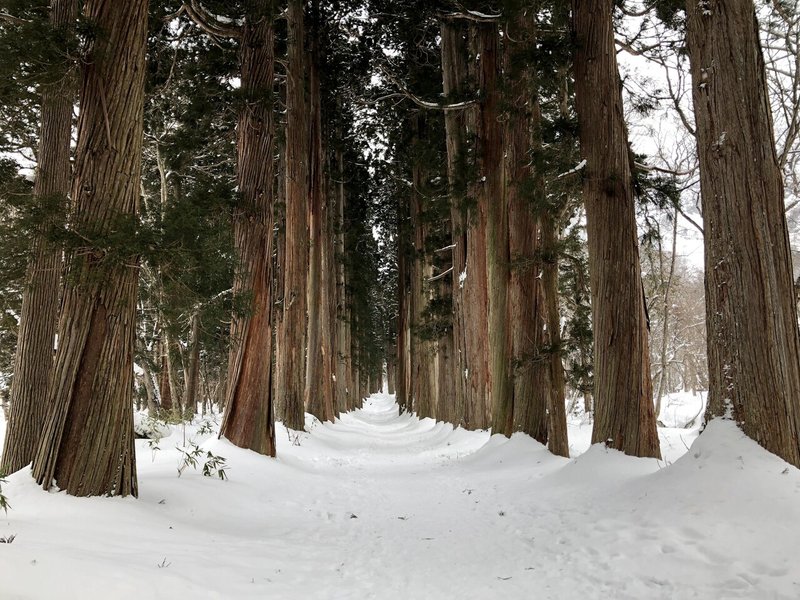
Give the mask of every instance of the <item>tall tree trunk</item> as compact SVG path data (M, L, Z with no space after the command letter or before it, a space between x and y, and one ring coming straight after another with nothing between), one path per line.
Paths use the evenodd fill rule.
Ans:
M728 416L734 419L748 436L795 466L800 466L798 431L800 411L800 347L788 235L784 212L784 192L780 168L776 157L764 64L760 47L758 27L752 3L710 0L699 3L687 2L687 40L690 53L705 235L706 308L709 373L708 417Z
M309 171L310 175L310 252L307 291L308 312L307 357L305 391L305 403L308 411L322 421L334 420L333 397L330 375L331 348L328 328L329 324L328 297L326 287L326 253L328 218L324 171L324 158L320 77L320 56L318 29L320 25L319 2L313 0L310 13L312 28L311 34L310 95L310 126L311 130Z
M409 286L408 282L409 278L408 257L409 251L407 247L408 231L408 221L405 211L405 206L400 206L398 210L397 219L397 301L398 305L397 324L397 363L396 396L401 412L412 411L411 390L409 382L411 368L410 364L410 347Z
M274 55L273 30L274 5L272 0L250 0L247 5L241 40L241 87L246 102L240 110L237 127L237 181L241 200L234 212L234 239L239 263L234 284L234 294L249 298L249 312L244 315L235 315L232 323L225 414L220 434L236 445L269 456L275 456L275 439L271 383L272 367L272 280L274 139L272 106Z
M473 174L467 185L467 199L475 207L468 210L465 222L466 234L466 262L464 276L460 283L463 287L463 300L467 364L465 369L467 394L466 411L466 426L472 429L489 428L492 403L490 365L495 360L490 355L488 308L489 304L487 241L487 222L491 191L497 189L495 169L500 154L489 134L492 126L488 123L489 116L484 99L478 106L466 110L466 139L470 140L467 163ZM475 58L468 64L469 79L477 83L477 93L483 94L496 58L496 25L477 24L468 29L470 54Z
M188 372L186 380L183 401L183 407L184 411L191 411L191 415L197 412L197 394L199 378L200 346L200 315L198 310L192 315L189 345L189 351Z
M345 235L344 208L346 200L346 194L344 182L344 172L345 166L343 149L338 147L336 154L338 184L336 198L336 225L334 229L336 252L336 305L335 310L336 326L336 386L337 412L345 412L349 409L347 377L348 365L350 358L348 324L345 258ZM342 137L340 130L339 137L341 143Z
M337 345L336 340L337 326L336 279L336 262L334 236L335 221L337 216L336 195L330 175L331 169L330 160L327 160L324 180L326 184L322 215L322 294L320 299L322 303L321 319L322 323L320 348L323 360L322 383L323 396L328 400L326 408L329 412L329 417L332 421L338 414L337 387L335 383L335 379L337 364Z
M348 410L353 410L356 406L356 399L354 395L353 378L353 370L355 362L355 355L353 350L352 323L352 295L347 286L347 277L345 277L344 300L345 318L344 322L345 336L344 349L346 352L345 370L346 380L346 404Z
M565 379L562 358L561 322L559 308L558 258L559 226L556 217L551 214L545 214L542 220L542 246L548 257L543 267L542 280L544 287L546 322L547 327L545 341L549 347L547 364L548 370L546 379L550 385L547 395L548 429L548 447L553 454L569 457L569 449L565 401Z
M677 210L673 214L673 230L669 270L664 287L662 311L662 331L661 346L659 354L660 366L655 396L656 401L655 408L655 413L657 420L661 414L662 399L666 385L666 381L668 361L667 356L668 349L669 323L671 308L671 297L672 287L676 262L677 238L677 219L678 215ZM661 275L663 278L663 268Z
M454 328L452 321L436 342L436 374L437 380L435 400L436 404L436 419L446 422L456 423L455 406L455 363ZM437 280L439 298L453 298L452 279L448 275ZM445 272L452 267L452 258L441 267L441 272Z
M466 203L467 189L466 180L467 160L466 136L467 132L467 109L445 111L448 182L449 191L452 238L452 324L453 340L452 381L453 385L452 420L455 425L466 425L468 397L467 380L469 371L467 339L466 291L464 287L467 265L467 240L468 218ZM458 21L442 20L441 25L441 45L444 94L447 102L451 103L463 100L467 92L468 79L466 41L467 28Z
M158 343L160 363L160 368L158 381L159 383L159 389L160 407L162 411L172 411L174 407L172 391L170 363L167 358L168 351L166 341L166 334L162 331L162 336Z
M304 404L306 361L307 278L309 263L309 170L310 132L307 116L309 108L306 84L305 34L303 0L290 0L288 11L288 39L286 151L286 246L284 274L283 316L278 333L279 368L276 374L276 392L283 409L284 425L295 430L302 430L304 426Z
M48 242L46 228L53 221L49 219L42 226L42 231L34 238L31 257L28 262L18 332L18 339L10 397L11 409L0 466L0 473L12 473L29 464L34 457L47 414L47 388L53 365L54 337L58 321L59 282L61 269L61 249ZM73 101L74 97L73 77L68 75L63 86L45 87L42 93L41 119L37 169L33 192L35 202L54 211L53 218L61 217L66 208L70 182L70 149ZM50 7L50 24L55 28L69 28L75 19L77 4L74 0L53 0Z
M147 397L147 406L149 417L156 417L158 409L156 401L158 396L156 391L154 374L152 372L146 360L142 361L143 377L143 382L145 386Z
M396 390L396 385L395 381L396 375L396 360L393 346L390 345L386 350L386 360L387 382L387 392L390 394L395 394Z
M137 495L132 412L133 366L137 283L137 257L112 255L100 245L77 249L71 256L70 272L66 280L58 333L59 342L49 393L50 412L33 465L33 477L47 490L54 484L71 495ZM72 226L83 238L102 238L115 230L121 221L131 222L135 219L140 187L148 0L120 3L107 0L88 0L84 5L84 17L101 30L83 67L74 183Z
M506 398L505 419L493 425L493 431L509 435L514 431L523 431L543 444L547 443L548 366L543 357L545 310L541 273L539 218L534 214L533 196L525 191L535 189L537 194L541 192L541 176L534 172L531 153L534 129L539 127L538 101L530 67L521 59L527 56L535 42L530 14L519 14L508 25L509 34L504 41L504 69L508 84L506 88L505 143L505 194L508 228L508 285L509 360L513 375ZM495 400L496 417L503 408L498 406L499 396ZM510 416L513 420L510 428L507 421Z
M585 165L583 172L583 194L586 207L594 335L595 415L592 443L603 442L614 448L635 456L661 457L653 405L649 362L648 335L642 287L630 159L616 56L612 18L613 4L607 0L573 0L573 30L575 41L575 88L581 150Z
M176 417L183 418L182 394L179 388L178 380L173 351L174 343L172 337L165 328L163 335L164 343L164 353L165 383L169 390L170 408Z
M488 314L488 320L481 324L486 330L483 342L488 357L484 398L487 414L491 415L492 432L510 435L513 430L513 388L509 338L508 289L510 270L508 219L508 208L504 194L503 159L503 127L500 121L498 74L500 63L498 26L494 24L483 24L477 28L477 53L478 59L477 80L481 99L478 118L477 135L480 180L477 184L478 211L481 216L478 226L485 227L485 282L480 282L481 288L486 287Z
M426 280L431 277L432 269L429 258L426 253L426 239L425 206L426 202L425 193L427 178L427 170L422 159L426 154L418 147L425 143L426 123L423 115L418 113L411 117L412 140L411 144L412 150L417 157L412 166L412 187L410 191L410 215L412 239L412 250L410 292L411 335L410 344L411 374L410 378L413 407L419 417L433 417L435 385L434 374L434 354L433 341L421 335L421 330L429 298Z

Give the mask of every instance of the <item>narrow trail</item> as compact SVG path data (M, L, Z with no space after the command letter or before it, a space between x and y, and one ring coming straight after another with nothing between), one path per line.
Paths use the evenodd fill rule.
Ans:
M710 432L706 447L699 440L690 454L668 468L651 459L634 459L596 446L575 460L552 456L544 447L522 434L506 439L400 413L391 396L374 395L358 410L340 416L335 423L307 422L307 433L293 434L278 427L278 459L269 460L188 428L186 434L206 450L227 458L229 481L212 480L191 469L176 477L177 449L184 432L177 427L154 454L144 440L136 442L141 494L139 499L78 499L59 494L42 494L26 472L13 475L6 487L13 509L0 523L0 536L16 534L15 543L0 547L0 598L214 598L391 599L792 598L798 597L800 576L785 528L800 529L800 473L781 474L785 465L730 431ZM776 514L756 510L766 498Z

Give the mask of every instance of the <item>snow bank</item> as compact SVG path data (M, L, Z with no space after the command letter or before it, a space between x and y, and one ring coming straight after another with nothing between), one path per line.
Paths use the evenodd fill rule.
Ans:
M675 442L663 461L631 458L597 444L571 460L550 455L540 444L520 434L507 439L399 413L391 397L380 395L366 400L362 409L340 416L335 423L308 422L309 432L291 432L278 425L278 460L267 459L218 439L201 422L184 427L168 426L154 452L148 440L136 440L141 495L139 499L79 499L41 491L26 472L15 473L4 488L14 509L0 516L0 537L17 535L12 544L0 544L0 599L41 598L271 598L336 599L555 598L798 598L800 569L792 559L800 530L800 473L747 439L729 422L713 422L687 451L675 432L690 443L697 430L661 429L662 441ZM206 477L190 467L177 477L181 448L191 444L226 458L227 481Z

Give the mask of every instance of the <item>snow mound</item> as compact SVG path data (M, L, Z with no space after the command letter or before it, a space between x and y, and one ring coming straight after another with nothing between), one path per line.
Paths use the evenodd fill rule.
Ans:
M744 436L732 422L713 421L686 452L698 429L660 429L666 461L632 458L597 443L573 460L552 456L541 444L519 433L508 439L400 413L392 396L374 395L358 410L340 415L334 424L307 419L308 431L294 432L276 425L278 459L269 459L216 438L218 423L208 420L164 428L155 446L143 438L136 441L140 499L73 498L61 493L43 493L26 469L9 477L3 488L13 509L0 516L0 539L15 536L12 543L0 544L0 599L21 599L285 599L567 599L800 598L800 567L794 559L800 531L800 473ZM224 458L228 480L203 476L201 466L209 453ZM181 467L185 449L198 448L199 468Z

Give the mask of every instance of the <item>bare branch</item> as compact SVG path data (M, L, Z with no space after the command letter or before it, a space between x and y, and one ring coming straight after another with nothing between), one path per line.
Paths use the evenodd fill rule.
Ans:
M191 0L189 4L183 3L182 8L195 24L201 29L213 37L222 38L232 38L237 39L241 37L241 28L221 23L212 15L205 10L196 0Z
M433 277L427 279L428 283L429 282L435 281L444 277L455 270L451 266L450 268L443 272Z

